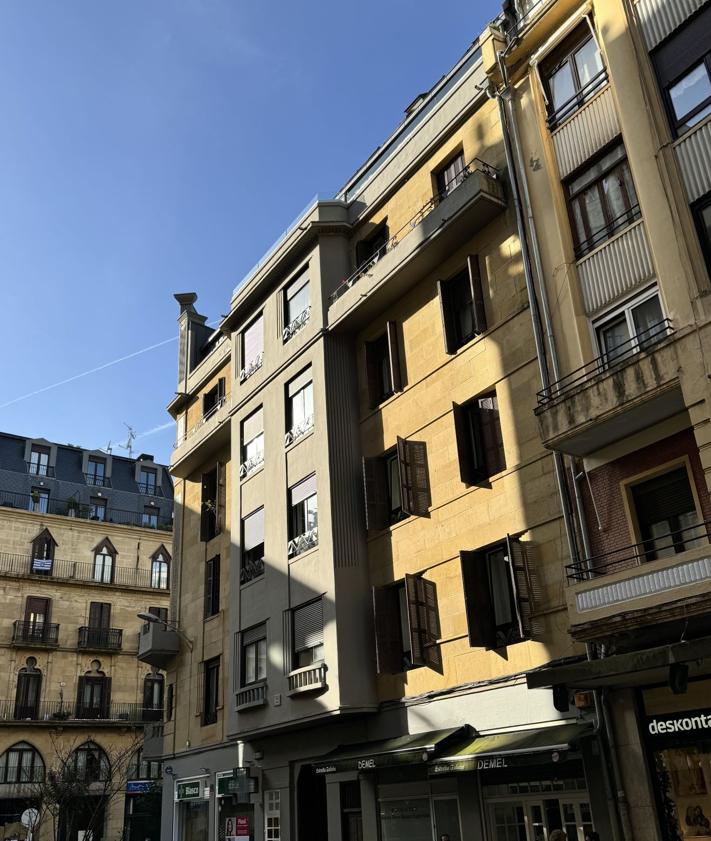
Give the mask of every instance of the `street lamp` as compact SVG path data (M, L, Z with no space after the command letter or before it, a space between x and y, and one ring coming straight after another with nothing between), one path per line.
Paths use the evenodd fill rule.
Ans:
M193 652L193 641L180 629L176 623L164 619L154 614L147 612L141 612L136 615L141 620L150 623L162 624L175 631L178 635L188 646L190 651Z

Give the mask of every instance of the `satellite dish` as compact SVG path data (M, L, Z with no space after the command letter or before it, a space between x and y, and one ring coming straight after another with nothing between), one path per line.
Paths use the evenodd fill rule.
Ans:
M39 817L39 813L37 809L33 808L28 808L22 813L21 818L21 822L24 827L31 829L37 824Z

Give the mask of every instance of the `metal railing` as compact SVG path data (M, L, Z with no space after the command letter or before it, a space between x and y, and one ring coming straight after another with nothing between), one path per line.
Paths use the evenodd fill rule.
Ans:
M330 304L334 303L363 276L386 254L396 247L437 207L457 190L468 178L472 173L478 171L483 173L493 180L498 179L499 173L496 168L478 158L474 158L469 162L445 184L444 188L436 194L411 217L388 241L356 268L354 272L340 284L330 296Z
M208 411L204 413L200 420L182 435L179 440L175 443L174 448L178 446L192 436L204 426L210 419L216 415L219 411L227 402L227 396L222 396Z
M293 557L305 551L318 545L318 527L314 527L303 534L296 537L288 541L287 548L288 557Z
M236 693L236 707L238 711L265 705L266 703L266 690L267 688L265 683L255 685L243 688Z
M228 337L227 335L223 333L216 339L212 345L200 358L196 360L195 364L191 366L189 374L191 374L220 347L227 341Z
M96 567L94 563L56 559L34 558L30 556L0 552L0 575L33 576L58 580L91 582L95 585L115 586L119 585L166 591L168 587L155 586L161 578L152 576L151 570L138 569L130 567L112 566L108 575L106 568Z
M303 692L320 689L326 687L326 664L322 663L315 665L302 668L292 671L288 676L288 690L289 694L297 694Z
M295 335L307 324L310 318L311 306L309 305L290 322L283 330L282 339L284 343L288 342Z
M242 368L239 373L239 380L240 384L244 382L248 379L262 367L264 356L264 352L262 351Z
M567 577L570 584L597 578L647 563L662 557L670 557L708 543L711 532L711 519L673 531L610 551L589 557L566 566Z
M172 515L164 515L156 508L155 516L151 514L150 519L145 513L114 508L107 504L101 515L97 514L95 508L89 503L82 502L74 497L66 499L54 499L50 496L34 498L32 494L18 493L0 490L0 506L44 514L74 517L87 520L93 520L122 525L127 525L168 531L172 530Z
M243 559L240 572L240 583L243 584L247 583L263 575L265 569L264 558L247 559Z
M556 1L554 0L517 0L516 5L518 17L507 31L507 36L510 41L518 36L535 20L536 20L546 7Z
M631 225L636 221L641 218L641 212L638 204L633 206L601 227L585 240L579 243L575 248L575 256L577 260L580 260L625 228Z
M565 396L570 392L601 374L608 373L624 365L641 353L653 349L666 338L674 334L671 319L664 319L639 333L558 380L537 393L538 405L543 407Z
M13 699L0 700L0 720L5 721L71 722L76 721L84 722L88 720L99 721L137 722L153 721L156 713L162 718L163 710L144 706L140 703L115 703L91 705L69 701L44 701L33 704L19 704Z
M121 650L122 646L122 638L123 630L115 628L99 628L87 626L80 626L78 629L78 648L83 649L106 650Z
M12 644L16 644L32 646L59 646L59 624L34 621L16 620L13 624Z
M313 414L307 417L300 423L295 425L285 434L284 445L286 447L295 442L312 430L314 427L314 417Z
M242 463L239 469L240 480L246 478L264 464L264 451L262 450Z
M551 130L555 129L575 113L595 95L608 81L607 71L604 67L596 74L582 87L572 95L569 99L564 102L554 111L548 115L547 119L548 125Z
M84 478L87 484L92 486L108 488L112 487L110 478L106 476L102 476L91 473L84 473Z
M54 466L42 464L36 462L26 461L27 471L30 475L42 477L55 477L55 470Z
M137 482L138 489L140 494L152 496L163 496L163 492L161 487L155 483L151 482Z

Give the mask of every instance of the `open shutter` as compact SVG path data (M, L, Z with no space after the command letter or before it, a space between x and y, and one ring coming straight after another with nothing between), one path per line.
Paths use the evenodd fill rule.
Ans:
M213 614L212 601L212 597L214 586L214 564L213 560L208 560L205 565L204 596L204 617L207 618Z
M482 647L487 649L496 648L496 629L489 580L486 555L480 552L470 551L460 551L460 558L470 645L474 647Z
M428 510L431 504L431 498L428 473L426 446L425 442L410 441L397 437L397 451L401 492L401 501L402 509L405 513L417 516L428 516Z
M201 494L200 523L200 540L205 543L208 539L208 529L209 515L210 513L205 504L205 502L208 498L207 478L208 474L202 474L201 479Z
M437 280L437 286L445 350L447 354L454 354L457 348L453 338L453 332L451 306L447 290L447 286L445 281Z
M373 351L373 343L366 342L365 347L366 369L368 397L370 408L375 408L379 403L379 399L380 395L378 369L376 355Z
M402 381L399 354L397 330L397 324L393 321L387 321L387 331L388 349L390 365L393 392L398 392L402 391Z
M366 512L366 527L370 532L386 528L389 523L389 519L387 487L386 464L384 458L372 458L364 457L362 461Z
M470 409L466 406L452 403L460 477L463 482L468 485L477 484L482 478L482 473L477 468L471 432L469 415Z
M226 378L222 377L218 379L218 387L217 396L218 402L222 401L225 396L225 379Z
M401 635L398 592L396 587L372 587L376 652L376 669L378 674L396 674L403 671L403 652Z
M406 575L405 580L410 630L410 640L413 665L424 665L437 671L442 672L442 664L440 648L438 642L441 633L436 591L436 584L419 576Z
M515 607L520 635L522 639L530 638L532 631L533 600L527 553L525 548L520 541L507 535L507 554L514 598Z
M226 479L224 463L218 462L216 468L216 508L215 512L216 522L216 534L222 532L225 522L225 512L226 498L225 487Z
M474 328L477 335L485 332L487 327L479 260L478 255L470 255L467 259L467 264L471 289L474 324Z
M424 650L426 638L426 619L424 615L424 611L420 610L418 577L407 574L405 578L405 584L410 636L410 647L412 664L418 666L425 665Z
M76 705L78 718L83 718L85 715L84 695L85 691L86 680L86 676L79 676L77 683L77 696Z

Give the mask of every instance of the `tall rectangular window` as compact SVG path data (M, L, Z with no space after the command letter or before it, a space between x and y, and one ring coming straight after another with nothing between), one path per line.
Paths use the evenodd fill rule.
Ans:
M314 474L295 485L289 491L289 555L294 556L317 543L318 510L316 486L316 476Z
M467 261L467 267L447 281L438 281L438 290L441 312L445 349L447 353L452 354L476 336L484 332L487 326L479 262L477 255L471 255Z
M158 526L159 509L154 506L144 506L142 514L141 523L142 527L156 529Z
M105 498L91 498L89 515L91 520L106 521L107 500Z
M240 477L245 478L257 470L264 462L264 438L263 415L262 407L259 407L242 421L241 428L241 454Z
M294 609L292 613L293 668L300 668L310 666L322 661L324 657L324 638L323 605L322 599L320 598Z
M264 806L265 828L264 837L265 841L281 841L281 823L280 794L280 790L268 790L264 792ZM355 841L357 836L348 836Z
M202 474L201 493L201 530L200 539L205 542L209 541L222 531L222 518L224 503L224 465L219 463L211 470Z
M398 437L396 449L381 456L363 458L363 474L366 508L366 526L369 531L380 530L408 515L426 516L431 505L431 497L426 446L425 442L407 440Z
M29 466L28 464L29 473L33 475L44 476L50 475L50 468L49 464L50 454L50 448L38 445L33 445L31 448Z
M242 585L264 574L264 508L262 507L250 514L242 520L242 553L240 579Z
M386 220L378 225L374 231L356 243L355 256L356 270L365 270L366 267L378 261L387 251L390 237L388 226Z
M141 493L153 495L156 493L157 485L157 470L152 468L145 468L141 467L140 472L139 489Z
M283 342L288 341L308 321L310 312L310 288L308 274L304 273L286 286L283 293L284 299L284 323Z
M247 686L266 679L267 669L267 643L266 624L263 623L250 629L241 632L241 686Z
M204 618L207 619L219 613L220 607L220 556L216 555L205 563L204 589Z
M313 388L311 368L309 367L286 385L286 427L285 444L288 445L297 440L313 428Z
M466 484L475 485L502 471L506 468L505 454L496 393L492 392L475 398L464 405L453 404L453 413L461 479Z
M203 726L216 723L217 719L217 711L219 704L219 656L203 662L203 705L201 721Z
M460 151L443 167L437 171L436 176L437 190L439 198L444 198L464 181L465 177L464 153Z
M49 513L49 505L50 491L44 488L33 488L30 497L30 501L29 510L37 513L41 513L45 514Z
M386 400L393 394L402 390L397 329L395 322L387 322L386 332L376 339L365 344L366 372L370 405L374 408Z
M583 23L563 43L554 53L543 62L541 69L549 104L549 125L554 127L565 121L577 111L598 91L606 84L607 76L596 40L593 36L587 23Z
M264 323L263 314L259 314L240 334L240 351L242 368L239 375L240 383L244 381L262 366L264 347Z
M88 483L97 486L102 487L106 484L106 464L105 460L94 457L90 457L88 461L86 479Z
M203 420L207 420L225 403L225 378L221 377L213 387L203 395Z

